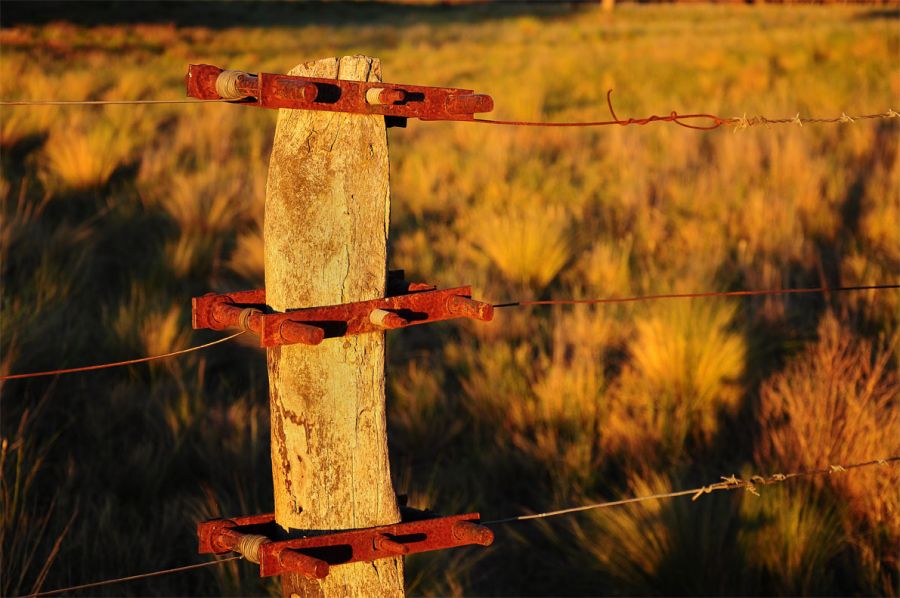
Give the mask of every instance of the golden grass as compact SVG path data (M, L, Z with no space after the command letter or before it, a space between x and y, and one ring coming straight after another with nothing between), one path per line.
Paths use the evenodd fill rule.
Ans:
M148 316L141 327L144 349L147 355L158 355L182 349L188 345L190 334L183 328L182 309L178 306L172 306L166 313L154 313Z
M751 458L765 471L869 455L896 437L896 399L885 399L898 371L874 338L892 338L900 321L900 294L871 292L830 297L844 328L824 334L782 372L778 364L810 334L824 302L787 300L680 303L505 311L492 324L450 323L390 334L387 372L392 463L417 506L495 511L559 506L692 484L737 470ZM547 130L411 121L408 129L391 129L392 223L389 266L443 286L471 284L483 298L618 296L651 292L894 282L899 268L897 121L701 133L664 125L583 130ZM316 56L364 52L383 58L385 80L463 86L494 95L497 118L606 119L605 93L611 88L619 117L699 110L731 115L824 115L897 109L896 21L865 8L622 6L610 15L588 6L516 7L498 4L372 16L371 22L325 7L268 27L215 26L3 26L0 97L57 98L181 98L185 63L197 61L278 73ZM0 115L2 179L3 368L17 371L164 352L200 341L187 328L190 295L262 285L262 218L267 164L276 112L229 105L4 109ZM247 341L162 364L69 379L66 408L34 422L37 436L70 430L35 474L43 492L71 483L60 508L71 511L78 496L104 496L75 523L71 544L50 574L54 585L157 567L160 553L185 562L196 557L189 543L173 545L204 514L260 513L271 507L264 359ZM412 591L423 594L602 593L888 593L898 517L889 486L898 480L879 470L829 478L827 486L789 489L778 495L653 505L599 515L576 533L588 549L568 554L571 538L525 531L473 568L468 552L426 556L408 569ZM133 587L133 592L261 594L262 587L236 565L215 578L171 578ZM23 408L41 397L39 385L4 387L4 439ZM735 414L748 412L756 399L755 380L765 380L758 435L730 443ZM27 545L47 511L35 502L14 535ZM135 550L132 535L150 511L157 514ZM849 400L840 403L823 380L830 380ZM832 397L817 403L805 397L812 391ZM811 580L811 570L836 571Z
M54 124L58 117L59 109L51 106L35 107L20 107L10 106L0 108L0 147L7 150L29 137L46 135ZM60 99L57 93L57 86L60 82L46 76L42 73L31 72L26 61L6 56L0 63L0 72L3 76L4 84L0 85L4 99ZM77 84L73 91L77 93L83 91ZM15 90L10 85L13 81L17 82ZM72 82L70 78L67 83Z
M647 501L621 507L594 511L587 516L585 522L573 521L568 525L585 556L578 559L582 566L595 571L606 584L595 586L593 593L601 592L610 583L631 595L693 595L706 592L717 595L739 594L741 581L739 575L730 575L721 568L720 563L738 561L742 558L735 539L739 521L734 515L734 502L739 496L706 497L694 503L689 498ZM684 487L662 474L649 472L629 476L622 498L667 493Z
M229 268L246 280L261 284L264 278L264 247L262 231L257 228L238 234L235 248L229 261Z
M595 242L593 247L586 255L581 269L586 286L593 295L609 297L624 297L632 294L633 276L630 264L633 242L631 236L614 242L603 240Z
M182 233L207 234L233 230L240 220L245 206L245 201L241 194L241 181L233 178L227 172L220 170L214 166L193 175L184 175L175 179L174 183L161 194L160 203Z
M890 346L880 346L858 338L829 314L819 327L819 340L791 363L785 371L772 377L762 386L758 424L765 433L757 449L757 461L762 465L793 471L812 469L857 462L900 454L900 383L891 362L898 341L895 335ZM854 475L828 477L825 483L839 495L854 518L866 524L870 531L854 533L854 539L867 553L884 555L882 584L889 584L893 557L888 556L900 546L900 496L896 491L900 478L900 469L886 466L861 471Z
M736 311L731 303L673 302L660 306L636 321L636 337L630 342L631 362L611 389L608 418L604 423L605 440L610 450L627 452L639 456L652 455L655 450L669 458L677 458L688 441L707 443L716 432L719 416L736 410L741 394L741 378L745 370L746 344L742 336L729 330Z
M82 118L77 118L67 124L65 128L53 130L43 150L45 168L50 180L50 184L59 184L64 191L84 191L98 188L106 184L112 174L127 156L130 150L130 143L124 138L125 132L117 130L107 122L90 122Z
M571 257L568 242L569 217L561 207L543 205L537 201L512 197L507 197L507 207L490 212L478 214L470 222L467 234L472 243L487 254L496 268L511 282L534 286L539 289L545 287L559 272Z
M833 571L829 570L829 562L846 549L839 509L822 500L821 493L802 483L794 485L764 488L758 496L746 494L741 502L741 516L747 526L738 536L745 554L749 557L749 566L768 578L773 591L779 595L821 595L835 582Z

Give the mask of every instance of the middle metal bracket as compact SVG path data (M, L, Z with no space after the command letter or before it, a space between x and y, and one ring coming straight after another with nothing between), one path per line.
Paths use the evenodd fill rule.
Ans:
M194 329L223 330L234 326L253 331L259 336L261 348L298 343L316 345L324 339L375 332L458 318L466 318L489 321L493 318L493 305L471 299L471 287L467 286L438 290L432 285L402 281L403 271L392 271L389 277L387 297L364 301L328 306L297 309L284 312L274 312L267 306L264 290L243 291L223 294L211 293L192 299L192 324Z

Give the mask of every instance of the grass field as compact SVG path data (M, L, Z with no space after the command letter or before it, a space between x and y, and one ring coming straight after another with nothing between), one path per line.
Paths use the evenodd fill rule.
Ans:
M472 509L488 518L707 484L721 475L782 472L900 454L900 292L521 310L500 313L493 324L441 324L388 335L389 434L395 487L415 505L449 513ZM443 286L471 284L488 300L897 282L900 275L900 119L849 124L698 132L667 125L583 130L538 130L421 122L390 131L393 202L389 266ZM621 5L611 15L593 7L493 5L373 8L222 3L137 10L66 7L30 25L20 6L0 29L0 96L5 99L179 99L188 62L279 73L311 58L360 53L381 57L385 80L472 88L494 96L497 119L606 119L605 94L612 87L619 117L698 111L726 115L829 116L900 110L899 13L867 8ZM159 354L214 339L216 334L190 331L190 296L262 285L261 208L276 113L229 105L2 108L2 237L2 373L17 373ZM2 383L1 595L19 595L42 581L44 589L197 562L195 522L204 517L268 512L272 506L265 357L249 339L173 360L81 375ZM887 466L763 489L761 496L738 492L610 510L500 529L490 550L463 549L408 558L407 587L412 594L898 594L900 541L900 467ZM236 595L278 593L250 564L234 564L96 591L108 595Z

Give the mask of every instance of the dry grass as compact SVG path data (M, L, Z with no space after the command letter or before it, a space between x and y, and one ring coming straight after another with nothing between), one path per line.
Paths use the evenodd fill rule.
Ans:
M742 549L748 558L749 566L763 576L773 592L779 595L821 595L834 585L834 574L829 569L828 564L846 548L840 509L822 498L815 488L802 484L790 486L781 486L764 489L759 497L746 495L741 505L741 515L747 526L738 536Z
M651 461L654 452L677 460L688 442L696 446L709 442L717 430L718 420L722 414L733 413L741 396L740 382L745 369L746 345L743 338L729 329L735 314L734 306L725 303L673 302L654 310L651 315L636 319L636 336L630 343L632 360L611 390L609 411L604 427L606 442L612 451L629 453ZM641 435L633 434L636 429L643 430Z
M762 388L759 421L765 434L757 450L757 459L761 464L797 471L863 461L900 454L900 384L891 363L897 340L887 347L857 338L830 315L820 325L818 342L793 361L784 373L773 376ZM898 468L884 467L862 471L855 475L828 477L827 483L840 497L855 520L865 523L866 530L851 534L864 559L883 558L880 584L872 590L889 591L900 541L900 499L896 491L900 478Z
M535 198L507 197L507 207L492 212L475 214L469 226L469 239L490 258L495 267L510 281L541 289L551 282L567 262L570 256L568 241L569 216L559 206L545 206Z
M119 134L112 128L104 124L77 122L70 127L51 134L44 149L45 165L52 182L58 182L63 190L82 191L98 188L105 184L124 157L119 140Z
M707 497L699 503L693 503L689 499L643 502L617 509L594 511L584 523L574 521L569 525L585 552L584 566L595 571L603 584L613 583L629 594L640 595L662 594L691 595L706 592L722 595L738 592L740 579L723 571L718 563L741 561L741 556L734 540L739 521L733 515L733 496ZM673 484L666 476L654 473L630 476L623 497L642 496L673 491Z
M398 484L420 507L501 514L696 484L748 466L768 471L865 458L897 446L896 352L884 348L900 322L900 292L801 298L503 311L492 324L450 323L389 334L388 403L392 464ZM408 129L391 129L392 223L389 266L443 286L470 284L486 299L615 296L654 292L895 282L899 266L897 122L701 133L664 125L590 130L547 130L411 121ZM619 117L699 110L729 115L819 115L883 111L900 97L897 20L866 8L652 6L622 5L610 16L591 6L497 4L350 12L338 6L270 5L248 16L272 26L240 26L239 5L208 5L208 26L9 24L0 29L0 97L55 98L181 98L185 63L196 61L277 73L316 56L364 52L382 57L386 80L465 86L494 95L497 118L605 119L605 93L612 87ZM262 285L262 201L276 112L226 105L4 109L0 115L2 369L28 371L164 352L211 338L189 330L187 311L191 295ZM199 516L263 512L271 508L264 357L247 341L161 363L67 379L4 385L2 435L9 446L3 481L9 487L14 449L27 452L22 471L33 472L25 517L3 519L4 583L23 573L16 592L29 591L67 522L35 497L59 494L56 513L82 509L44 583L47 588L196 560L190 534ZM896 475L881 469L830 478L825 486L792 487L754 503L731 497L627 509L564 525L558 522L498 537L498 550L425 555L408 568L411 591L422 594L889 593L897 582ZM240 563L216 573L166 577L121 591L181 595L262 594L272 590ZM48 393L66 404L29 419L29 445L16 445L17 422ZM819 340L805 346L827 306L840 316L822 326ZM174 7L172 19L201 19L194 9ZM739 419L757 405L762 405L757 427ZM567 553L573 531L586 548ZM35 550L31 566L15 557Z

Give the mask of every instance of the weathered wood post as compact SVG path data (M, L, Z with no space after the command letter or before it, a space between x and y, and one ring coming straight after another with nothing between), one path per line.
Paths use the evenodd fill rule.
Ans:
M265 280L267 303L277 311L384 297L386 281L386 253L390 204L388 149L384 117L303 110L280 110L268 176L265 207ZM285 529L322 530L348 529L395 523L400 519L390 477L386 433L383 334L368 334L328 340L317 346L293 345L268 350L275 519ZM334 567L326 579L318 583L295 575L282 577L284 596L395 596L404 594L401 557ZM381 82L380 60L371 57L355 56L320 60L299 65L289 73L293 75Z

